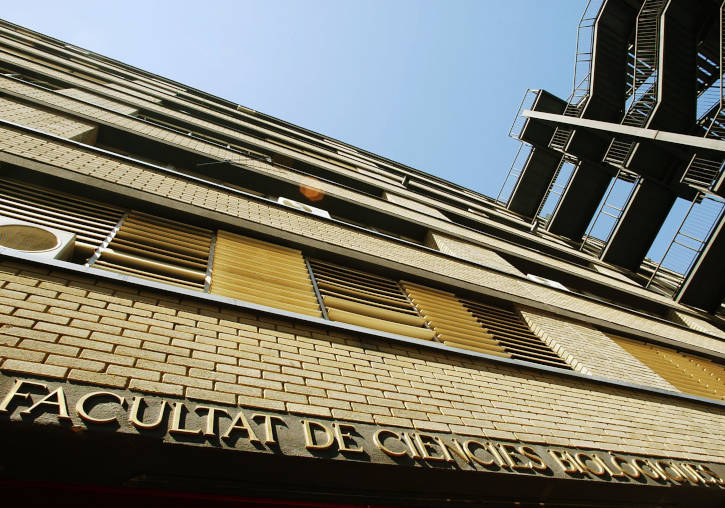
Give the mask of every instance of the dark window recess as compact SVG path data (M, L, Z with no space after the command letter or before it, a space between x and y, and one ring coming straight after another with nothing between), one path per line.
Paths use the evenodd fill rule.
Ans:
M68 87L58 83L58 81L43 77L26 69L23 69L15 65L3 63L0 67L0 73L6 77L11 78L30 84L42 87L46 89L56 90Z
M175 118L163 117L156 113L142 113L136 116L139 118L163 128L172 130L182 135L188 135L197 139L240 152L238 157L241 163L248 157L257 160L264 160L289 169L295 172L319 178L325 180L377 197L382 197L382 190L376 186L365 183L354 178L350 178L336 172L319 167L286 155L272 152L268 153L264 150L259 148L216 132L209 131L194 125L188 124ZM265 142L267 141L255 133L245 133ZM228 127L245 132L238 126L232 125Z
M179 171L218 183L227 185L258 196L283 197L311 205L325 210L337 219L417 243L423 243L427 232L426 228L372 209L318 192L299 185L289 183L245 168L236 164L213 160L145 137L106 126L99 126L97 147L163 167L171 167Z
M668 318L669 307L645 297L641 297L620 289L587 279L550 267L541 265L528 259L499 252L502 257L521 272L556 281L563 285L573 292L577 293L623 307L628 308L660 318Z
M501 229L497 227L487 225L474 219L463 216L443 209L442 213L448 217L452 222L466 228L474 230L492 237L496 238L540 252L545 255L570 263L580 266L589 266L587 261L573 254L571 254L561 249L554 248L544 243L535 241L533 237L529 238L525 235L518 235ZM521 227L522 231L528 231L527 227Z

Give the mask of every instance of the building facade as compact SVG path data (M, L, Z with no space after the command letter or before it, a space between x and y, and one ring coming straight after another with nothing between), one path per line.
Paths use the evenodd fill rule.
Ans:
M725 323L710 307L648 288L637 270L581 247L582 237L563 234L520 207L526 188L539 192L523 175L505 203L300 127L4 21L0 29L0 424L5 439L0 474L4 495L31 505L59 504L169 506L722 506L725 478ZM531 115L557 113L533 106L523 132L554 131L561 120ZM561 158L563 153L538 143L529 158ZM595 18L600 21L613 4L637 12L636 2L606 2ZM541 92L537 104L562 102Z

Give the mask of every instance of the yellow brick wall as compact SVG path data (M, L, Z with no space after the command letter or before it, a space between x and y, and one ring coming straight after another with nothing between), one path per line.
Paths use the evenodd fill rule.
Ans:
M560 356L569 362L578 371L600 377L677 392L678 390L633 356L623 349L603 333L595 328L585 323L579 323L532 308L521 308L521 313L531 330L554 349Z
M683 323L691 329L714 335L718 337L725 338L725 331L724 331L705 320L686 313L673 310L672 313L677 320Z
M183 298L59 271L48 273L42 268L7 262L0 263L0 369L7 375L19 373L227 404L237 404L309 415L487 437L698 460L724 462L722 443L725 438L725 412L722 408L519 367L431 350L421 346L397 344L385 340L259 316L197 300Z
M84 149L75 148L10 129L0 128L0 151L58 167L138 190L227 215L318 240L329 244L448 277L514 296L527 298L586 316L594 316L616 324L625 324L632 328L720 352L725 353L725 342L607 305L590 301L570 293L558 291L526 280L501 274L369 234L324 221L306 214L233 195L188 181L162 174L106 156L102 156Z
M101 107L127 115L133 115L138 113L138 109L105 98L76 88L69 88L67 89L57 90L56 93L70 97L79 99Z
M384 198L391 202L427 215L433 216L443 220L448 220L438 209L424 204L418 201L403 197L397 194L385 191L384 194Z
M97 126L89 122L36 107L5 97L0 97L0 119L15 123L47 133L88 144L94 144L97 134Z
M517 269L495 252L489 249L460 240L444 234L431 231L428 235L426 244L447 254L470 261L511 274L525 275Z

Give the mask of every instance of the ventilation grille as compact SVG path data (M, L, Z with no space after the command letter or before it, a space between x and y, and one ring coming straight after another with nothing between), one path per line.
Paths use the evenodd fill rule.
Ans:
M75 252L86 259L90 257L117 225L124 213L122 209L45 188L8 179L0 179L0 215L66 231L76 234Z
M424 318L419 315L396 281L364 272L317 260L309 260L328 315L331 320L338 321L396 334L429 340L435 337L433 330L426 328Z
M621 347L634 356L657 374L683 393L713 399L725 400L725 366L704 358L679 352L673 349L616 336L609 334L610 338Z
M320 317L321 313L304 259L299 250L284 247L224 231L218 231L213 261L211 293L295 312Z
M203 290L204 288L213 231L135 211L131 211L123 221L118 231L111 240L107 248L102 250L99 258L94 265L103 268L193 289Z

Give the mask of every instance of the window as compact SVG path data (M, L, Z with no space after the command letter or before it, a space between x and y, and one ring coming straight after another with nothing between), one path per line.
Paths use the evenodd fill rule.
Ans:
M720 400L725 400L725 365L690 353L686 353L664 346L644 342L611 334L607 334L612 340L651 369L681 392L691 395Z

